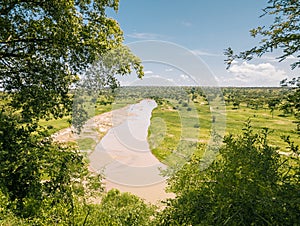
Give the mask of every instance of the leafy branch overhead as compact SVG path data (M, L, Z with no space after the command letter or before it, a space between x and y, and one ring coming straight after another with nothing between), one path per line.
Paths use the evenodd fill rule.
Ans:
M248 50L235 54L231 47L225 50L225 54L227 58L225 62L229 68L235 59L250 60L255 56L260 57L266 53L271 52L277 49L283 50L277 60L282 61L289 57L295 58L293 63L291 65L292 69L300 67L300 21L300 2L296 0L269 0L267 7L263 9L263 13L262 17L267 15L273 17L274 19L273 23L268 27L267 26L259 27L250 31L252 37L262 37L259 45Z
M14 108L20 110L26 119L49 117L60 117L68 113L71 107L69 91L70 85L78 81L78 74L81 73L102 55L114 49L122 46L123 38L123 33L115 20L107 17L104 10L108 7L118 10L119 0L102 1L98 0L90 1L79 0L75 1L37 1L3 0L0 6L0 73L1 89L14 94L11 104ZM126 66L122 65L118 70L123 74L129 73L134 68L138 75L142 77L142 67L139 60L132 56Z
M8 210L21 217L30 218L38 215L50 224L58 224L64 220L69 225L74 225L74 204L83 205L84 196L88 182L93 179L92 185L97 187L101 191L101 178L89 172L85 158L73 145L58 144L51 139L48 129L40 126L39 121L43 119L61 118L72 113L74 92L71 88L76 87L80 76L104 57L119 49L119 55L110 58L110 64L103 65L107 73L97 74L96 81L102 86L116 86L115 73L123 75L135 70L140 78L143 74L141 61L129 51L123 44L123 33L117 22L106 15L107 8L118 10L119 0L111 0L2 0L0 4L0 147L0 201L5 197L5 203L0 202L0 220L3 208Z
M269 26L259 27L250 31L252 37L261 37L260 44L248 50L238 53L239 54L234 53L233 49L229 47L224 53L227 58L225 61L228 69L236 59L240 59L248 61L253 59L255 56L260 57L265 54L278 49L282 51L278 58L279 62L286 60L288 58L292 59L291 69L300 68L300 2L297 0L269 0L267 7L263 9L263 13L262 17L267 15L273 17L274 19L273 23ZM290 94L286 98L288 105L294 109L292 109L296 118L297 130L298 132L300 129L300 107L299 103L300 95L300 87L299 76L297 76L290 81L286 80L281 81L281 86L288 86L292 87Z

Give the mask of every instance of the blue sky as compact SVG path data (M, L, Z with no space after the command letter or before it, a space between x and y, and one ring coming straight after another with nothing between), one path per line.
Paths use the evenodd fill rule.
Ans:
M289 60L279 64L275 59L274 54L270 54L258 59L248 62L235 62L228 72L225 68L223 51L230 46L236 51L240 51L248 49L259 43L259 39L255 39L250 36L249 30L258 26L270 24L273 19L268 17L258 18L262 14L262 10L266 5L268 0L217 0L213 1L205 0L188 0L184 1L176 0L120 0L119 12L115 13L108 10L108 15L116 19L124 32L125 44L129 44L136 41L155 40L171 42L188 49L204 61L212 72L220 86L278 86L280 81L287 77L292 77L293 73L289 67ZM171 72L168 68L162 70L160 66L157 67L153 64L146 64L145 68L147 75L156 74L162 75L163 71Z

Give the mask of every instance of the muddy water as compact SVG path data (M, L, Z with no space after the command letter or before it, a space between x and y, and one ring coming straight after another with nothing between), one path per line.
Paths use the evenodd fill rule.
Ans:
M89 157L90 161L90 166L94 171L103 172L106 178L106 185L107 189L116 188L122 191L127 191L137 195L152 203L156 203L160 200L170 196L170 194L166 194L164 190L165 186L165 179L160 174L160 169L166 166L159 162L151 153L147 140L148 128L150 124L151 112L157 105L155 101L147 99L123 109L123 112L119 112L113 115L112 120L113 126L96 146L95 151L91 153Z

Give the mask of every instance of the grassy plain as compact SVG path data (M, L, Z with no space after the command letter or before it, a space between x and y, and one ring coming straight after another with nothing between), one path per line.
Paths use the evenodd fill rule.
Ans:
M151 124L149 128L149 136L148 138L150 147L154 155L161 161L162 161L180 146L180 140L193 140L206 145L211 136L213 118L211 114L209 105L200 100L194 104L194 108L198 111L188 110L189 105L184 107L178 102L169 100L168 102L164 102L155 109L152 112ZM293 141L297 144L300 144L299 139L299 135L295 131L296 126L293 122L295 119L291 116L282 117L282 111L275 110L272 115L268 109L259 109L257 110L249 108L245 105L241 104L238 109L231 105L226 105L226 125L225 134L240 134L247 120L250 119L252 127L254 131L260 131L267 127L269 131L269 144L278 147L282 151L286 151L287 144L281 138L281 136L290 136ZM217 122L218 117L214 118Z
M66 128L70 127L72 122L71 117L62 117L64 118L47 120L41 120L40 123L41 126L45 126L49 128L51 134L63 129ZM97 104L95 106L95 111L94 109L93 115L98 115L103 113L108 112L112 110L112 105L110 104L103 105Z
M136 102L144 98L153 98L157 101L158 105L152 112L151 123L148 133L148 141L153 154L161 161L165 160L169 155L175 152L179 149L183 149L182 142L189 142L206 145L211 136L213 126L218 125L221 115L212 116L211 107L204 96L199 94L191 101L191 94L186 95L187 93L181 91L176 93L176 88L168 87L162 89L158 87L154 88L136 87L130 87L121 92L117 98L107 97L99 97L93 107L93 115L98 115ZM296 144L300 144L299 135L295 132L296 126L293 122L296 119L290 115L283 116L282 110L275 109L272 115L267 104L268 99L276 98L285 95L286 90L277 88L263 89L247 88L249 89L231 88L227 88L223 90L225 100L232 99L231 102L226 101L226 110L220 114L226 115L226 120L216 131L221 128L225 130L225 134L240 134L246 121L250 119L254 131L259 131L265 128L269 128L269 144L276 146L282 151L286 151L287 145L280 136L290 136ZM41 125L48 126L53 133L57 131L70 126L70 117L56 120L41 121ZM238 101L239 103L238 107L233 104ZM88 145L89 141L85 141L86 145ZM249 106L249 100L252 105ZM159 98L164 95L166 97ZM259 106L257 108L252 106Z

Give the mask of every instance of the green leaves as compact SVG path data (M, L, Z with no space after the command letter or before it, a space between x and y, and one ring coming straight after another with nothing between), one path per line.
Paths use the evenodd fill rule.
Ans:
M295 123L297 124L297 132L299 132L300 130L300 77L296 78L293 78L293 79L289 81L286 79L282 81L281 82L281 86L284 86L289 87L289 91L288 95L284 98L285 100L281 107L281 111L282 110L285 112L289 112L293 113L296 119Z
M159 225L242 225L289 225L298 224L300 217L299 212L300 208L299 203L299 158L297 157L292 161L283 156L279 156L275 148L268 145L267 139L268 131L265 130L256 135L252 129L249 122L240 136L227 136L224 141L224 145L220 151L220 155L214 163L206 170L200 172L201 157L194 156L180 171L170 178L171 191L175 192L178 195L176 199L168 201L168 205L158 217ZM291 148L295 151L297 148L291 144Z
M40 119L61 118L69 114L79 112L81 117L78 121L79 128L88 116L81 107L82 101L77 107L73 105L73 89L78 83L79 74L83 73L102 57L107 56L115 49L121 48L118 57L114 57L110 65L103 65L110 73L97 74L96 81L102 86L116 86L115 73L126 74L135 69L140 77L143 73L141 63L129 50L122 46L123 34L117 22L106 16L105 10L109 7L118 10L118 0L66 0L38 1L16 0L3 0L0 4L0 85L0 186L1 194L5 195L9 203L8 207L16 214L23 217L33 217L40 213L42 217L57 218L57 222L49 220L53 224L58 224L65 216L67 224L74 224L73 220L76 197L86 195L86 191L83 182L92 181L90 187L101 191L99 178L88 173L84 157L77 151L77 147L71 147L53 142L47 130L39 126ZM96 180L90 180L90 176Z
M113 189L108 192L102 199L101 204L92 208L94 208L86 222L88 226L89 225L130 225L134 226L145 225L151 225L151 219L150 217L154 215L154 207L146 204L145 205L144 201L137 197L128 193L121 193L120 191Z
M106 7L118 8L118 1L98 1L53 1L49 2L5 1L0 9L0 24L3 28L0 32L0 79L2 89L12 94L12 106L29 118L54 117L60 117L70 112L70 106L66 103L70 102L71 95L67 95L71 86L76 82L77 74L82 72L101 57L114 49L122 46L123 34L118 24L115 20L106 17L105 11ZM127 50L123 51L128 57L123 56L121 66L117 58L113 61L115 70L122 74L130 73L131 69L135 69L140 77L142 73L142 68L138 59ZM105 79L105 75L101 76Z
M259 35L262 37L260 45L249 50L244 51L237 54L234 54L231 48L225 49L225 54L227 58L225 62L229 68L234 59L251 60L253 57L255 55L259 57L268 52L272 52L276 49L281 49L283 53L282 55L278 57L279 61L285 60L288 56L294 56L296 61L290 65L292 69L300 67L299 55L300 49L300 36L299 32L300 26L300 4L298 1L290 0L269 0L268 3L269 4L264 10L263 8L264 14L261 16L265 16L267 15L274 18L273 24L268 27L267 26L259 27L250 31L251 36L256 37Z

